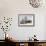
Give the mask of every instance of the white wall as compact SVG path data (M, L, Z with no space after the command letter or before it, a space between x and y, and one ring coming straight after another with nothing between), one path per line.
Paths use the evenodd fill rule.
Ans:
M10 34L18 40L26 40L30 37L31 37L35 34L36 34L38 39L41 40L42 40L46 39L45 36L46 32L45 34L46 27L45 29L46 25L45 27L45 20L46 10L46 6L43 5L43 7L37 8L35 8L31 7L28 0L0 0L0 16L3 16L1 17L5 16L8 17L6 16L11 17L13 17L13 20L12 25L10 31L8 31ZM18 14L35 14L35 27L18 27ZM1 39L2 39L2 35L0 38ZM1 32L2 32L2 31L1 30ZM0 34L1 34L1 33L0 32Z

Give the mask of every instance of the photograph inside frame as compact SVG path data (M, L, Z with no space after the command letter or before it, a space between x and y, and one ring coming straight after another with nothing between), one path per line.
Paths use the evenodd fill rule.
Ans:
M19 26L34 26L34 14L19 14L18 18L18 22Z

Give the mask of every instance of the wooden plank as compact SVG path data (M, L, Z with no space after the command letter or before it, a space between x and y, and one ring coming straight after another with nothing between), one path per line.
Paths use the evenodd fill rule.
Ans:
M24 43L24 46L28 46L28 43Z

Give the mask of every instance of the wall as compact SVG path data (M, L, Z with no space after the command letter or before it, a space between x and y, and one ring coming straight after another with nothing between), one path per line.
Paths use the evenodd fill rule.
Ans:
M35 33L36 34L38 39L40 40L44 40L45 38L45 33L46 35L45 30L46 30L45 26L46 28L45 23L45 18L46 12L45 14L46 10L46 6L43 5L43 7L37 8L35 8L31 7L28 0L0 0L0 15L1 17L5 16L8 17L12 17L13 19L12 25L10 31L7 32L9 33L18 40L26 40L30 38L28 37L32 37ZM18 27L18 14L35 14L35 27ZM1 39L4 37L0 36L0 40ZM3 35L1 33L3 33L2 30L1 32L0 34Z

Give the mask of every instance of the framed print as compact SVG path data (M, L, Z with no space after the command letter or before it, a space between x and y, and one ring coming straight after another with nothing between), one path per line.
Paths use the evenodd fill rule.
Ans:
M31 26L31 27L35 25L35 14L19 14L18 17L18 26Z

